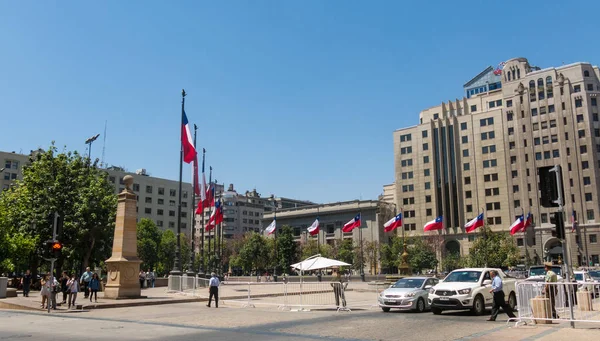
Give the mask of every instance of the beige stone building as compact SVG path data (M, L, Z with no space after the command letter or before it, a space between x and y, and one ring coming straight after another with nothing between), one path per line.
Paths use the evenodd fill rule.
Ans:
M22 167L29 161L29 157L30 156L14 152L4 152L0 151L0 191L6 190L17 180L22 180Z
M598 67L585 62L542 69L533 66L524 58L515 58L496 69L489 67L464 85L465 97L421 111L418 126L400 129L394 132L395 176L395 203L404 212L405 232L416 235L423 234L423 224L443 214L445 229L438 233L444 236L446 250L467 254L475 235L465 233L464 224L483 211L487 222L493 230L508 231L511 224L521 214L533 213L535 227L525 236L521 233L514 236L524 257L526 248L532 262L564 257L561 242L552 236L553 226L550 221L557 209L541 207L538 173L540 167L561 165L565 199L564 207L566 238L573 264L599 263L600 247L597 240L600 230L600 128L598 105L600 90L600 72ZM579 224L577 231L571 232L571 219L573 211Z

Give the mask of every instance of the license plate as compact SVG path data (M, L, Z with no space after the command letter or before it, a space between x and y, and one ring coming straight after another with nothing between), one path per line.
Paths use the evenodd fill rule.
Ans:
M396 303L396 300L386 300L386 303Z
M440 297L440 300L444 301L448 301L450 299L447 297Z

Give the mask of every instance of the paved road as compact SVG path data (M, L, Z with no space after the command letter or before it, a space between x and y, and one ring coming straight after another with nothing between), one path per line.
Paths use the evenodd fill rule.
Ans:
M201 303L187 303L162 306L138 307L47 314L34 312L0 311L0 340L105 340L109 339L132 340L238 340L260 341L277 340L415 340L467 340L488 337L495 333L508 330L504 322L485 322L486 316L476 317L464 312L452 313L436 316L430 313L419 314L400 312L384 313L377 309L346 312L320 311L300 312L278 311L272 308L243 308L232 305L223 305L218 309L209 309Z

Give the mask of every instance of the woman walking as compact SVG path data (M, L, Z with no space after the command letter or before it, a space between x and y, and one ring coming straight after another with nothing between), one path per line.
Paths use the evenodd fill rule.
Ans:
M77 293L79 290L79 285L77 277L74 274L69 281L67 283L69 290L68 305L68 309L70 309L72 305L73 307L74 309L75 307L75 302L77 297Z
M48 277L46 274L41 280L41 288L40 295L42 299L41 304L41 309L45 309L46 304L49 300L50 290L49 286L50 282L48 281Z
M60 280L60 286L62 293L62 301L61 305L67 303L67 298L69 293L69 289L67 284L69 280L69 277L66 271L63 271L62 276Z
M100 284L99 279L97 273L93 273L92 277L89 283L89 299L91 303L92 301L92 296L94 296L95 301L97 304L97 293L100 287Z

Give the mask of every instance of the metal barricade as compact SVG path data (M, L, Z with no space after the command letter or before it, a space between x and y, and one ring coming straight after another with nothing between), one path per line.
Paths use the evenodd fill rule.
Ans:
M561 282L549 283L530 281L520 281L516 283L518 316L517 320L517 324L530 322L539 324L557 322L600 322L600 283L596 282L576 283L578 282Z

